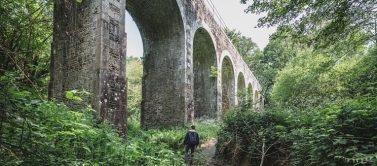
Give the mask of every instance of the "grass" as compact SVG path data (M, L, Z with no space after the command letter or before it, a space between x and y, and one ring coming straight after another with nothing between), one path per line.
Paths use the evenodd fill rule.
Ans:
M177 159L182 160L184 151L184 146L182 145L184 137L189 128L192 124L187 124L184 126L178 127L174 127L167 129L152 129L145 131L140 128L140 123L136 121L128 121L128 137L127 144L137 144L141 146L142 151L149 154L143 154L148 156L153 155L164 149L172 152ZM221 126L214 120L202 120L198 119L200 120L195 121L196 130L199 134L200 138L200 143L204 143L205 141L217 136L216 135ZM196 164L201 164L205 165L206 162L205 155L199 151L197 151L194 159Z

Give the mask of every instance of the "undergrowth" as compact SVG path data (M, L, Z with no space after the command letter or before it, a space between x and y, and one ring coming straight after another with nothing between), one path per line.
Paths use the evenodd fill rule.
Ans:
M221 157L226 160L227 165L240 165L246 161L250 165L295 165L299 166L306 165L377 165L377 133L377 102L376 97L364 98L346 100L341 103L332 103L323 108L316 109L308 111L291 111L277 108L255 111L250 109L238 108L229 111L224 118L224 124L219 132L217 148Z
M100 166L111 166L120 165L124 166L145 165L183 165L183 146L182 144L184 135L188 129L188 126L176 127L168 129L151 129L147 131L141 130L140 125L138 121L128 121L128 136L126 140L119 136L109 123L99 123L94 110L89 107L85 109L75 109L68 107L64 104L45 100L37 96L29 89L17 83L17 78L15 73L8 73L1 77L0 86L0 108L1 112L0 121L0 165L9 166L34 166L47 165L52 166L56 165L83 166L89 165ZM215 136L218 127L215 122L210 123L202 122L196 122L198 133L199 131L202 141Z

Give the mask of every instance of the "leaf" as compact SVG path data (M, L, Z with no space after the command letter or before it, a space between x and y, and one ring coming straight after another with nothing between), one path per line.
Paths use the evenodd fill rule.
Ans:
M79 96L74 96L72 99L76 101L82 101L82 98L78 97Z
M72 99L74 95L72 91L67 91L66 94L66 98L68 99Z
M87 146L84 146L83 149L84 149L89 153L91 153L90 147L89 149Z
M6 81L7 79L7 77L5 76L1 76L0 79L2 81Z
M340 145L345 145L347 142L347 140L341 138L339 139L335 139L335 142L334 140L333 145L342 144Z
M31 104L36 104L40 103L40 100L31 100Z

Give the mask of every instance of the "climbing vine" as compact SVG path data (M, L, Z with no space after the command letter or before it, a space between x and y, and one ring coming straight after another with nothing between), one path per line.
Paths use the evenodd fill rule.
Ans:
M211 69L209 77L212 78L217 78L218 75L217 68L216 66L211 66L211 67L210 71Z

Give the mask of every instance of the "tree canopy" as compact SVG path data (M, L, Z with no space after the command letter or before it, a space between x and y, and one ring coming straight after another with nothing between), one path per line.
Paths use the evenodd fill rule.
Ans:
M344 40L356 33L362 32L363 36L358 42L365 43L372 41L376 42L376 32L377 0L291 0L271 0L267 1L263 0L253 0L245 11L255 14L268 13L258 20L258 27L284 26L289 25L293 27L296 37L300 36L303 40L316 47L321 47L334 44L334 41L339 42ZM248 0L241 0L241 3L246 4Z
M243 36L240 31L238 31L235 29L232 30L226 29L224 31L239 53L244 59L254 54L259 51L259 48L257 44L249 37Z
M7 0L2 0L0 3L0 67L0 75L4 75L4 70L16 71L21 73L22 82L26 84L33 85L35 88L43 86L49 73L50 49L50 45L52 37L52 10L53 6L52 1L46 1L32 0L28 1L24 0L19 1Z

